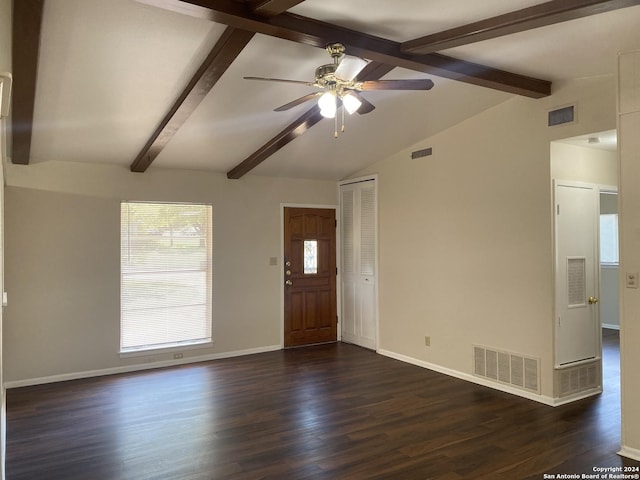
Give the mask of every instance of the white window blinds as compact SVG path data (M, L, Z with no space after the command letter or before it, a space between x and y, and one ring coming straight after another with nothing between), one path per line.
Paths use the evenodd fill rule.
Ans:
M210 205L192 204L148 203L122 202L121 210L121 352L128 352L211 342L212 304L212 209Z

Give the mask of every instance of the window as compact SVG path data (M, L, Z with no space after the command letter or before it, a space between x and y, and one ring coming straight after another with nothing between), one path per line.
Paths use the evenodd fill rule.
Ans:
M618 246L618 214L600 214L600 263L604 265L619 265Z
M210 205L192 204L148 203L122 202L121 207L121 322L120 349L122 353L211 342L212 304L212 209Z
M304 262L304 274L318 274L318 240L304 240L303 246L304 250L303 254Z

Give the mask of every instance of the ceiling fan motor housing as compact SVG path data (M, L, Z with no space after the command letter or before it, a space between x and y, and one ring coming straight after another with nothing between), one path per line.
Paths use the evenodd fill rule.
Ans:
M334 64L326 64L320 66L316 68L315 73L315 79L317 84L323 87L332 85L336 83L335 74L334 76L337 66Z

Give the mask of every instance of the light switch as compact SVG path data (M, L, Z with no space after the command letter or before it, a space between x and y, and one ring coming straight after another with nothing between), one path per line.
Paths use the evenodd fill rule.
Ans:
M626 275L626 287L629 288L633 288L635 289L639 288L638 277L638 273L636 272L631 273L627 272Z
M277 257L270 257L269 260L269 265L272 266L277 266L278 262L278 261Z

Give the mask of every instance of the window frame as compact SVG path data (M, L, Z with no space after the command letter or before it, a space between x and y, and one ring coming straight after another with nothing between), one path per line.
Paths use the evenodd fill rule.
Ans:
M601 213L599 217L599 236L600 240L599 243L599 247L600 265L613 267L619 266L619 213ZM618 259L615 261L603 261L603 244L605 243L603 240L603 217L611 217L615 218L615 231L613 235L614 236L613 240L615 248L615 255Z
M120 241L121 245L120 260L120 290L119 357L123 358L156 354L167 352L183 351L210 347L213 343L213 225L213 206L208 203L186 202L142 201L130 201L122 200L120 204ZM205 281L203 286L205 290L205 301L203 305L205 309L205 328L208 335L202 338L196 338L158 343L140 344L136 346L123 346L124 301L125 297L124 284L125 274L139 274L140 271L126 269L123 252L123 247L132 245L129 238L124 238L125 227L130 233L130 217L124 218L125 206L133 204L138 205L195 206L205 208L205 232L198 237L205 240L205 248L204 253L206 257L205 266L202 271L205 275ZM159 276L168 273L168 271L158 271ZM177 308L181 305L163 307L165 308ZM143 271L147 274L152 274L156 272ZM185 272L178 269L175 273Z

